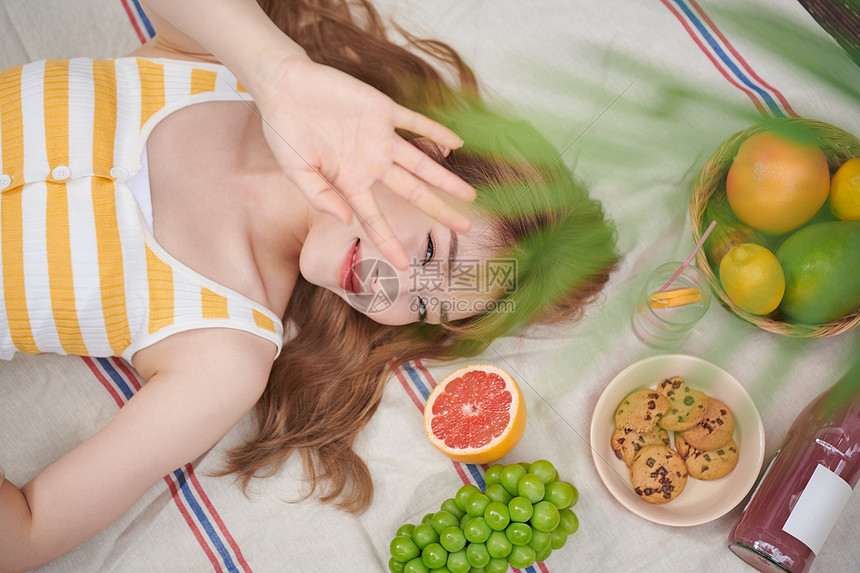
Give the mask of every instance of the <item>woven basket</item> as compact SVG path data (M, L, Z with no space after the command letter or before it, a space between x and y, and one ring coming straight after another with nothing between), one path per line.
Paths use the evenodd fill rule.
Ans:
M731 136L719 146L700 171L694 186L690 206L690 213L694 243L698 242L710 221L702 221L705 209L710 201L724 201L726 176L740 145L749 137L768 128L763 125L756 125ZM700 249L696 256L697 266L708 279L713 291L719 298L724 306L743 319L766 331L793 337L808 338L818 338L832 336L848 331L860 324L860 309L838 320L826 324L812 325L788 322L779 310L765 316L753 315L738 308L727 295L711 268L704 249ZM831 175L847 160L860 156L860 140L845 131L823 122L799 118L788 118L777 121L805 127L817 138L818 144L828 160Z

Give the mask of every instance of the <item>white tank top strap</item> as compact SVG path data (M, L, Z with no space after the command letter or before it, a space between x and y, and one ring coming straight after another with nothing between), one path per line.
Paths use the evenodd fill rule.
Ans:
M146 147L144 146L141 156L141 169L132 177L125 182L130 189L142 213L151 234L153 233L153 221L151 195Z

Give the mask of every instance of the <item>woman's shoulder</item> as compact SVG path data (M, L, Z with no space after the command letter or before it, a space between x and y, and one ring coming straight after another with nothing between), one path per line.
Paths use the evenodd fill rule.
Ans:
M269 340L249 332L231 328L200 328L172 334L155 343L135 352L130 361L145 381L158 373L170 373L181 378L195 377L205 373L204 378L232 370L232 377L243 382L249 389L257 388L260 392L265 384L274 359L280 349Z
M185 61L208 64L223 65L214 56L203 50L192 52L176 48L165 42L157 35L127 55L130 57L149 59L165 59Z

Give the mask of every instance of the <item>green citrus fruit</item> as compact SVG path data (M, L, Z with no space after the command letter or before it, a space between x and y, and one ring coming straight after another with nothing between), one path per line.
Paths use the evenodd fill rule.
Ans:
M797 231L785 240L777 250L777 258L785 272L786 292L780 307L790 317L808 324L821 324L834 321L852 312L860 305L860 222L846 221L834 221L807 226Z

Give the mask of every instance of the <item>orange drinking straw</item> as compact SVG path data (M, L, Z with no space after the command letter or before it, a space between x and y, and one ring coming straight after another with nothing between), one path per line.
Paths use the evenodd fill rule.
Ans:
M692 261L695 255L701 247L713 229L716 225L716 220L712 220L712 221L694 248L692 252L679 268L662 287L654 292L657 293L665 291Z

